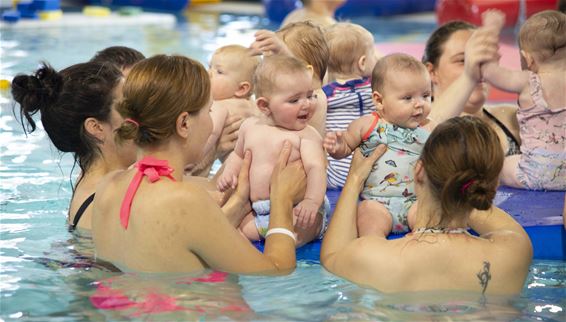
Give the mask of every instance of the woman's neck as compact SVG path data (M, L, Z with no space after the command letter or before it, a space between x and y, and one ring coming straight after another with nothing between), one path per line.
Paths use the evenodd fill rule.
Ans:
M415 223L413 229L414 230L421 228L446 228L450 229L461 228L466 228L468 225L468 221L469 213L461 212L463 213L452 214L453 219L449 222L442 223L442 210L438 200L436 200L428 193L423 192L419 194L419 201L417 209L417 213Z
M147 156L151 156L157 159L163 160L167 160L169 166L175 171L171 174L178 182L183 180L185 166L189 163L185 160L183 151L184 151L188 148L172 139L165 143L158 146L142 148L141 155L138 156L138 160L139 160Z

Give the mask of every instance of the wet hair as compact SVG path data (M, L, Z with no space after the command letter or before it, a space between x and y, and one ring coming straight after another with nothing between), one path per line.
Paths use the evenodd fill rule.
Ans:
M500 146L499 138L493 129L479 118L470 116L452 118L438 125L425 143L420 159L423 164L433 196L440 202L442 211L441 224L450 222L455 214L466 210L471 211L472 209L485 210L489 209L495 196L500 173L503 166L504 154Z
M118 68L123 69L132 67L136 63L146 58L142 53L135 49L129 47L119 46L112 46L97 52L94 56L90 61L92 62L111 63L115 64Z
M322 82L326 73L329 59L329 48L321 27L310 22L298 22L289 24L276 32L278 38L279 36L296 58L297 57L313 67L313 70L318 79Z
M564 54L553 57L557 52L566 48L566 14L553 10L547 10L535 14L526 20L526 21L521 27L519 34L519 45L521 49L528 52L538 59L542 61L550 59L563 59Z
M277 88L277 79L282 75L291 75L302 72L307 73L309 70L304 63L296 58L280 54L265 57L256 70L254 77L254 82L256 98L263 97L269 97Z
M115 65L93 62L75 64L59 72L45 62L33 75L18 75L12 80L11 90L14 100L19 104L20 120L26 133L31 133L37 128L32 116L40 111L43 126L53 144L59 151L73 153L75 160L83 173L89 168L95 158L101 153L98 146L101 142L85 130L84 123L87 118L94 118L102 122L109 122L110 120L115 88L123 78L121 71Z
M116 109L123 117L131 119L135 122L126 121L118 128L116 137L118 141L133 139L136 144L141 147L152 146L159 144L173 135L176 130L176 119L183 111L195 115L210 101L210 82L208 74L204 67L199 62L183 56L157 55L146 59L134 65L127 78L123 88L123 99L117 104Z
M327 28L325 34L329 49L329 55L328 68L330 72L347 74L355 71L359 59L366 54L373 44L373 36L366 29L359 25L351 23L339 22Z
M236 58L232 62L236 63L233 65L228 63L227 68L234 69L230 71L238 74L239 77L238 82L249 82L251 87L246 97L250 97L253 92L253 76L257 67L259 64L261 59L257 56L252 56L250 49L240 45L228 45L218 48L213 55L215 55Z
M392 71L396 72L400 71L419 72L424 73L428 76L428 72L424 64L419 61L412 56L401 53L394 53L383 57L378 60L372 72L372 90L377 91L383 94L384 85L387 83L387 76L394 76L387 71Z
M424 54L422 58L422 63L430 63L436 67L444 51L444 45L452 35L454 33L461 30L473 30L478 28L474 25L463 21L452 21L447 23L446 23L435 30L428 39L425 46Z

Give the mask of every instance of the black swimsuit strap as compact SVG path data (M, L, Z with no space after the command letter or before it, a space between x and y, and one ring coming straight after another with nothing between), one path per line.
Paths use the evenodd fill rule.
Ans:
M484 108L483 107L483 112L501 128L508 138L512 138L511 139L517 146L519 146L519 143L507 127L493 115Z
M78 223L83 214L87 208L92 202L95 196L95 193L93 193L83 202L74 217L72 225L70 225L69 230L75 230Z

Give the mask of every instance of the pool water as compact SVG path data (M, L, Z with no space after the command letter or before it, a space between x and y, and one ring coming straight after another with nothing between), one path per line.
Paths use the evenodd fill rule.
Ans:
M114 272L102 263L94 262L92 241L88 233L69 234L66 227L66 212L71 194L71 182L76 176L70 155L60 155L50 143L41 127L34 133L26 136L12 113L13 102L8 91L3 90L0 99L0 321L22 320L26 321L137 320L196 320L313 321L368 320L391 321L439 320L562 321L566 320L566 269L564 261L534 261L522 294L516 297L482 297L475 293L455 292L433 292L389 295L360 287L326 272L317 261L300 261L294 274L283 277L237 276L214 272L199 275L173 274L150 275ZM0 79L10 79L19 72L31 73L43 59L58 69L89 59L96 51L111 45L122 45L136 48L148 56L159 53L177 53L187 55L205 63L214 49L228 43L250 44L254 31L260 28L274 28L261 17L193 13L171 28L152 26L108 27L94 29L77 27L71 32L63 28L27 29L0 29ZM355 22L363 24L375 34L378 41L423 41L435 27L434 21L365 18Z

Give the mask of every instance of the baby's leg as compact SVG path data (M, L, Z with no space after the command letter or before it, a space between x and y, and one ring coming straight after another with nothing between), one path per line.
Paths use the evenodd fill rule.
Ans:
M322 228L323 220L322 216L319 214L317 214L314 224L306 228L302 228L297 225L294 225L294 228L297 239L296 246L297 248L313 240L318 237Z
M392 231L392 218L387 208L381 202L370 200L363 200L358 206L357 221L358 235L361 236L376 234L386 236Z
M260 236L255 222L255 217L252 212L249 212L244 218L241 223L239 227L239 230L245 237L251 241L255 241L260 240Z
M511 156L505 157L504 164L502 170L500 174L500 181L501 185L517 188L525 188L525 186L518 180L517 175L518 171L520 171L518 167L521 156L519 155L513 155Z

